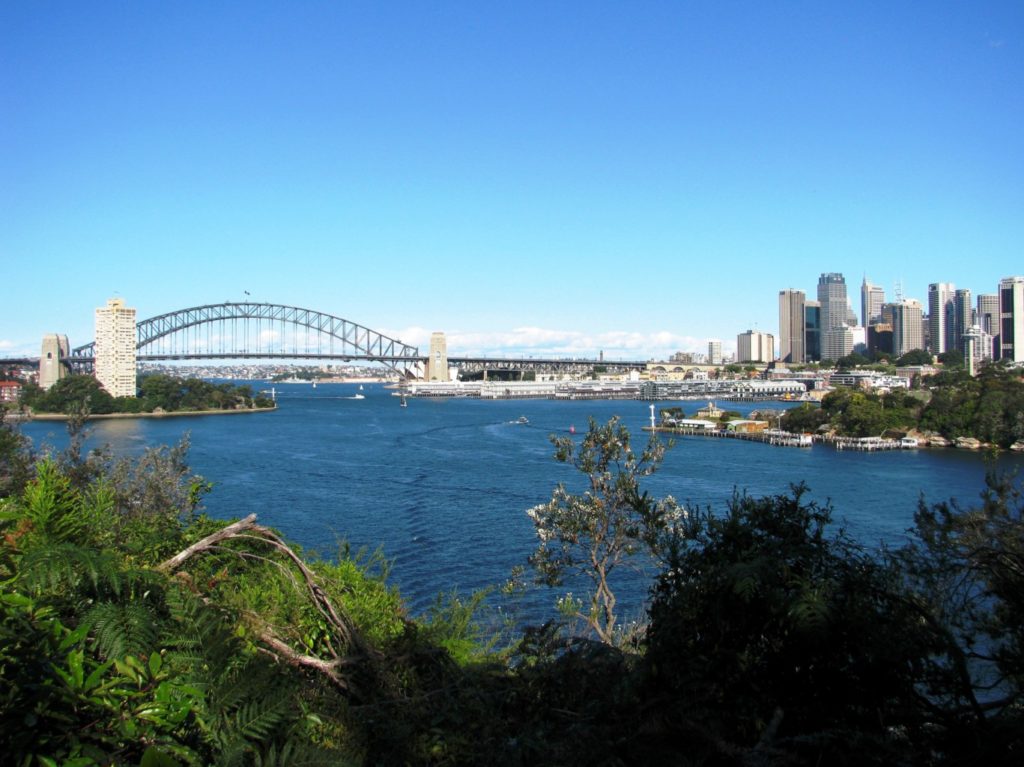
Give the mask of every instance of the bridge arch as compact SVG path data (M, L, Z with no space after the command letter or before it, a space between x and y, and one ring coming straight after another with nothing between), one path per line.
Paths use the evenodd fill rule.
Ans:
M407 373L423 359L417 348L346 319L314 310L276 304L246 302L202 305L170 312L137 323L137 352L142 359L258 358L310 358L379 361L397 371ZM73 349L72 358L93 358L95 342Z

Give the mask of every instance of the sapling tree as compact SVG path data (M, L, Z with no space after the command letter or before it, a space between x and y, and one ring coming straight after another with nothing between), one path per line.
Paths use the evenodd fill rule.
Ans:
M629 431L616 417L601 426L591 419L588 430L578 445L569 437L551 437L557 461L571 465L585 476L586 490L577 495L560 483L554 490L551 500L528 510L538 538L538 546L529 559L539 582L553 586L561 585L567 577L583 577L591 582L591 592L581 599L568 596L558 601L561 610L581 620L605 644L614 644L616 635L616 598L610 578L616 568L638 564L638 557L644 554L656 556L661 542L681 516L681 508L672 497L653 499L639 487L641 478L652 474L662 462L666 447L653 433L645 448L638 454L631 448Z

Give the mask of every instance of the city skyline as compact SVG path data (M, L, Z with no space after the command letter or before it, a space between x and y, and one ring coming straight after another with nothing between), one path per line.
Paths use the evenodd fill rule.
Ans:
M812 297L819 273L843 272L855 312L863 276L894 300L894 287L927 304L928 284L949 282L976 295L995 293L1001 279L1024 272L1024 137L1024 13L1011 1L947 7L830 8L696 5L522 4L512 7L247 4L244 10L187 3L159 9L100 3L87 6L6 4L0 10L0 104L6 119L0 122L0 255L9 287L0 330L0 356L38 355L44 334L68 334L72 347L91 341L93 310L119 295L144 318L194 305L248 300L296 305L342 316L426 349L432 331L445 331L452 354L666 357L676 351L704 352L713 338L733 353L737 334L752 328L778 337L778 293L789 287Z

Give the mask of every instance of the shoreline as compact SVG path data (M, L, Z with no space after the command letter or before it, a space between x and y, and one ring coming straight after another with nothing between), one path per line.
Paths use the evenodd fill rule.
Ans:
M111 420L131 418L160 418L217 415L235 415L273 412L278 409L276 405L270 408L253 408L222 410L175 411L156 413L125 413L91 414L85 417L87 421L96 420ZM31 415L18 420L22 422L41 421L67 421L72 417L66 414L41 413Z

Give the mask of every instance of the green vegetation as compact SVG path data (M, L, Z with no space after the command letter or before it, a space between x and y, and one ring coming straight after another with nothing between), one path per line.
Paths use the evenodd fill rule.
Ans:
M581 496L558 489L538 520L541 572L557 574L610 561L601 552L642 550L660 562L647 623L628 638L608 622L615 606L599 597L582 621L603 641L591 641L555 620L499 646L486 630L485 594L441 596L424 618L409 618L380 558L342 549L333 562L311 559L250 517L229 524L204 517L200 502L210 487L185 464L187 445L151 450L137 460L116 460L104 451L84 452L80 421L71 420L71 445L63 454L34 456L15 433L0 441L0 740L9 765L443 765L610 764L757 765L939 765L1012 763L1024 747L1024 500L1018 487L992 476L978 508L921 504L911 542L897 551L867 552L830 526L830 509L804 501L805 488L763 499L736 494L725 513L649 500L639 484L662 457L656 444L633 456L620 423L593 424L578 446L556 441L556 458L579 469L587 486Z
M629 432L616 417L600 426L591 418L588 431L577 446L573 438L552 436L557 461L571 465L585 476L588 488L581 494L570 493L562 483L556 487L550 501L527 511L537 532L538 547L529 560L540 582L552 586L561 586L567 574L576 574L590 581L591 590L584 600L568 594L560 602L560 611L570 618L580 620L605 644L615 644L619 627L616 611L617 602L611 578L617 568L628 565L641 550L656 555L662 537L680 515L680 509L672 497L655 501L640 491L640 478L654 473L663 459L665 448L653 433L645 449L638 455L632 450Z
M1005 448L1019 440L1024 440L1024 371L1012 370L1001 365L988 365L975 377L969 376L959 367L932 377L932 397L921 413L920 428L934 430L951 440L964 436L971 437Z
M915 429L935 432L949 440L968 436L1004 448L1024 438L1024 371L1011 369L1004 365L987 365L976 377L969 376L962 367L953 367L925 379L926 392L907 392L898 390L884 394L840 388L823 397L820 408L805 403L788 411L781 421L782 428L796 432L812 432L827 424L842 436L863 437L880 435L889 430L904 431Z
M273 402L264 396L254 396L250 385L216 384L193 378L182 379L160 374L153 374L140 378L138 397L111 397L93 376L73 375L63 378L46 391L33 384L24 386L21 403L38 413L62 413L66 414L86 412L91 414L173 412L188 411L232 410L273 407Z
M908 352L901 356L896 362L897 366L908 366L931 365L933 362L932 355L926 351L921 349L916 349Z

